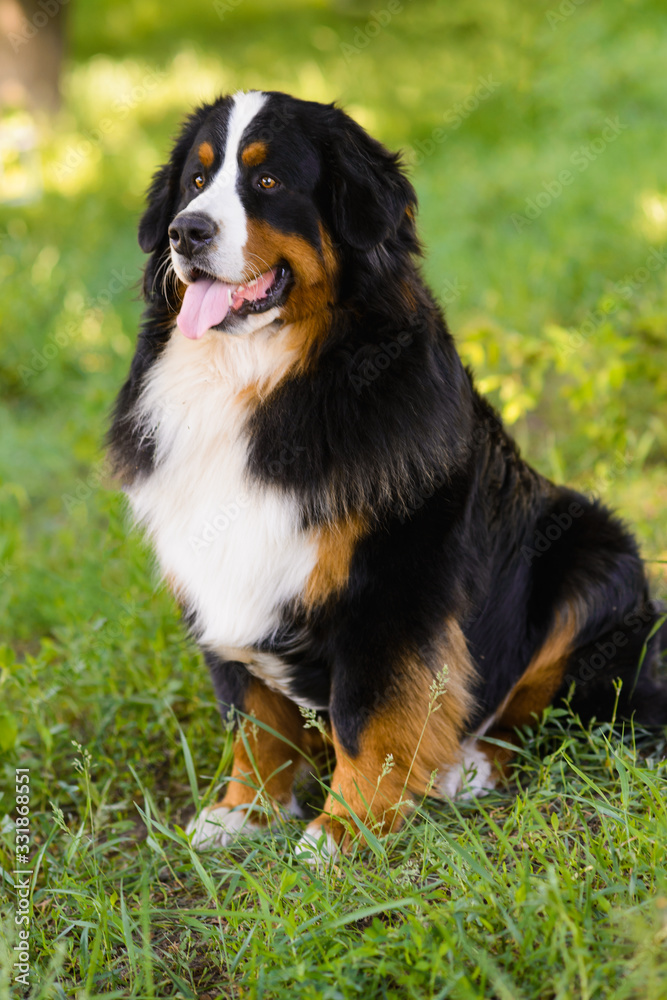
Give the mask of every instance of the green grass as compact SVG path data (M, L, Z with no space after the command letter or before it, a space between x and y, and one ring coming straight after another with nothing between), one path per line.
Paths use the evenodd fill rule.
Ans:
M205 667L181 627L173 601L155 582L150 553L127 525L122 503L105 476L101 443L109 409L129 363L140 310L138 283L142 259L134 237L144 189L184 111L197 101L237 87L269 87L343 104L387 144L405 149L420 199L426 275L444 302L463 355L539 470L604 495L635 526L660 594L667 593L667 298L662 250L667 244L667 187L663 143L667 12L661 2L586 2L552 27L554 2L413 0L358 52L350 53L384 3L244 0L219 18L213 3L168 6L149 0L72 5L64 107L55 121L39 123L44 195L27 206L0 205L0 630L1 864L5 874L0 942L0 998L22 995L11 984L15 894L11 891L15 767L31 768L33 1000L62 997L441 998L634 998L667 998L667 806L664 738L638 731L581 726L560 711L551 711L525 742L509 787L477 803L420 806L403 833L317 873L296 860L290 850L303 826L293 821L226 851L194 856L180 832L198 797L213 797L230 765L230 740L220 728ZM568 168L573 178L530 224L516 220ZM601 137L607 117L624 126L581 170L581 150ZM463 118L459 107L485 82L475 107ZM8 164L5 180L20 181L20 171Z

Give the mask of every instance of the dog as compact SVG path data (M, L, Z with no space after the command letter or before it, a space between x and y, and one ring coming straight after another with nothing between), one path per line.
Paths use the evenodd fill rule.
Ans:
M220 98L187 117L168 161L154 176L139 229L139 245L149 256L144 276L145 312L128 378L118 395L107 444L134 516L152 542L161 569L207 662L223 718L251 717L237 729L232 774L223 799L194 817L187 830L199 848L227 845L239 831L267 823L257 802L269 801L268 814L298 808L293 791L297 768L329 742L336 756L330 791L321 815L308 824L298 851L305 857L334 857L362 827L395 831L417 798L482 793L503 778L509 755L494 740L508 744L550 704L566 698L582 719L632 717L650 726L667 723L667 688L657 678L660 608L652 599L634 537L602 504L546 479L525 463L492 407L475 390L435 300L420 275L415 192L399 160L339 108L272 92L250 91Z

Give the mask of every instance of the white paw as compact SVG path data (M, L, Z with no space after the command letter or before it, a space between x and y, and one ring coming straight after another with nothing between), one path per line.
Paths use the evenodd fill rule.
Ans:
M496 783L492 765L486 754L478 748L475 739L463 741L461 746L462 756L460 763L447 771L437 784L437 790L443 795L450 798L469 799L483 796L496 787Z
M191 845L198 850L205 850L229 845L241 830L247 833L261 828L248 818L248 810L243 808L230 809L224 806L207 806L199 814L191 819L186 828L186 833L191 836Z
M336 860L339 854L339 848L332 835L328 832L318 823L311 823L299 840L295 848L295 855L300 860L317 867Z
M304 818L304 813L302 808L297 801L296 797L292 792L290 803L283 808L288 815L299 819Z

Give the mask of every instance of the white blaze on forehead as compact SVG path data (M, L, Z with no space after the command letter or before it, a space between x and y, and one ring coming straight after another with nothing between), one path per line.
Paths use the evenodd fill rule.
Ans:
M183 212L203 212L217 223L220 231L216 241L216 248L209 260L209 265L215 272L217 277L234 282L244 281L246 277L243 249L247 241L247 218L237 187L239 172L239 156L241 140L248 126L266 103L267 95L259 91L235 93L228 123L225 150L223 161L218 171L206 186L205 190L187 205Z

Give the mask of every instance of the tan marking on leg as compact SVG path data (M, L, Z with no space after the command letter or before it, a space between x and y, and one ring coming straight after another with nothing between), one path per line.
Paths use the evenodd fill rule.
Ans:
M207 141L203 141L198 148L198 156L200 161L205 168L210 168L214 161L215 157L214 151L211 143Z
M333 731L333 739L337 761L331 784L332 792L337 793L366 825L385 833L400 826L413 798L422 796L430 790L433 772L458 762L460 741L472 708L470 688L475 673L460 626L452 622L441 653L443 665L448 667L444 693L437 697L433 694L434 675L424 662L416 658L406 661L403 675L394 683L389 702L375 713L361 734L359 753L353 758L347 755ZM313 831L321 827L333 836L335 842L345 845L350 842L343 820L350 819L349 812L333 795L329 795L322 814L308 828ZM386 767L388 753L393 757L392 767Z
M269 726L289 742L283 740L248 720L242 720L235 743L232 773L225 795L220 805L231 807L250 804L256 799L259 787L274 805L287 805L291 802L292 788L296 769L303 759L300 750L307 752L304 725L298 706L281 694L271 690L259 681L252 679L245 695L244 708L246 714Z
M293 784L297 768L309 759L317 765L328 757L328 743L317 729L305 729L303 720L297 706L282 695L271 690L254 678L250 683L243 702L248 717L239 722L239 731L235 741L232 773L223 800L206 807L188 823L186 832L191 835L191 843L198 849L226 846L241 832L264 826L279 814L281 807L289 809L294 805ZM268 732L260 723L270 727L275 732Z
M539 715L551 702L561 684L563 678L577 628L577 617L573 609L568 608L557 613L556 620L543 645L533 656L526 670L508 694L495 714L496 718L495 726L509 730L528 724L534 715Z
M534 655L525 671L505 698L496 712L494 723L486 735L516 745L517 737L515 730L534 722L551 702L562 683L578 626L576 610L569 606L564 610L557 613L555 623L542 646ZM495 746L480 739L477 747L486 754L501 778L506 777L513 754L507 749Z
M328 598L342 590L347 583L351 560L359 540L363 535L366 528L366 520L359 515L352 515L346 519L320 529L316 532L318 549L317 562L308 580L304 597L304 606L310 610L325 603Z
M248 145L243 151L241 157L242 163L247 167L252 167L261 164L266 158L268 152L266 144L260 141L256 141Z

